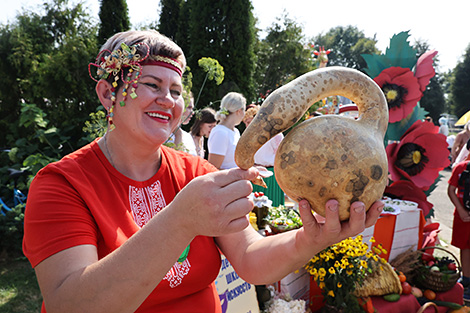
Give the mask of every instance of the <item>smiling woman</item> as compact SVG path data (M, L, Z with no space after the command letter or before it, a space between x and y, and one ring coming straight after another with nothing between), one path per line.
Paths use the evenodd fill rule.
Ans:
M219 272L222 252L247 282L254 284L267 284L281 279L307 262L311 256L331 244L358 233L375 222L381 212L381 203L376 203L367 214L363 204L358 202L351 204L351 220L340 224L335 199L328 203L329 210L324 225L317 224L307 201L299 201L304 228L279 235L276 239L261 236L250 226L248 216L254 206L249 197L252 189L250 181L259 175L257 168L219 170L207 161L199 157L164 146L164 142L180 123L184 104L181 77L185 67L185 58L179 46L156 31L129 31L114 35L105 43L95 62L90 65L90 75L96 70L96 92L101 103L108 112L109 129L104 136L39 171L31 184L25 212L23 250L35 270L44 300L42 313L67 312L209 312L220 313L222 309L214 282ZM239 123L244 115L244 101L234 113L234 123Z

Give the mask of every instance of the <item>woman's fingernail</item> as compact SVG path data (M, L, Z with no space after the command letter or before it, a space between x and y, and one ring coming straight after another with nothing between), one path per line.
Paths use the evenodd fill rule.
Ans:
M378 212L382 212L384 207L385 206L379 206L377 209Z
M354 211L357 213L363 213L365 209L364 205L360 204L362 205L358 205L354 207Z
M338 210L338 204L336 203L332 204L331 203L328 207L330 211L335 212L339 211Z

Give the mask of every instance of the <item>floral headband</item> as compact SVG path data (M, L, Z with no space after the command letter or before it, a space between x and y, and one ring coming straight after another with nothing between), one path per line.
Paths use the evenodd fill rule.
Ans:
M149 58L150 47L145 43L138 43L129 47L125 43L121 43L120 48L111 51L107 49L102 50L98 55L94 63L90 63L88 67L90 77L96 82L100 79L107 79L111 73L114 77L114 81L112 84L111 99L114 103L116 99L115 91L118 86L117 80L121 79L125 84L122 93L123 99L119 104L124 107L128 91L129 86L132 86L129 96L133 99L137 98L136 89L138 80L142 74L142 65L159 65L176 71L181 77L183 72L182 67L178 61L170 57L159 55ZM137 51L138 46L145 46L147 53L142 57ZM91 73L91 66L97 67L97 80ZM124 68L129 68L126 79L124 76ZM136 73L133 80L132 77L134 70ZM103 56L106 52L109 55Z

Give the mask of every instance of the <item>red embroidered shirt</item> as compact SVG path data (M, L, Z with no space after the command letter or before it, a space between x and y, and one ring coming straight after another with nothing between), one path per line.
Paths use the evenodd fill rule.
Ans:
M34 267L43 260L60 251L78 245L91 244L97 247L100 259L120 246L172 200L179 191L195 177L217 170L204 159L161 146L162 160L160 170L148 181L140 182L132 180L118 172L107 160L96 141L65 157L60 161L48 165L37 174L29 191L25 217L25 232L23 244L23 251ZM220 255L213 238L198 236L191 242L188 258L180 264L176 263L136 312L221 312L218 294L213 283L220 269ZM43 305L42 312L46 312Z

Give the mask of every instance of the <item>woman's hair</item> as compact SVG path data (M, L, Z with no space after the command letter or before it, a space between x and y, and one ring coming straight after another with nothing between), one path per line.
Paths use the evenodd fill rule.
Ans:
M168 57L174 59L179 62L183 72L186 65L186 59L182 50L176 43L164 35L155 30L141 30L143 31L129 30L131 31L120 32L110 37L100 49L100 57L105 57L111 53L109 51L123 50L121 44L123 43L130 47L140 43L145 43L149 48L148 52L146 45L136 45L136 52L142 57L146 56L149 52L148 60L154 60L157 55ZM112 74L106 79L111 82L115 80ZM129 68L123 68L123 78L126 75ZM117 81L120 87L123 83L121 79ZM146 60L144 60L141 65L144 65Z
M470 131L470 121L468 121L464 126L464 128L466 131Z
M242 94L235 92L230 92L224 96L221 101L221 105L219 110L217 111L215 116L216 120L221 121L225 120L226 117L230 114L237 111L237 110L241 109L245 110L246 103L246 99L245 98Z
M247 110L245 111L245 115L243 119L243 123L244 121L246 124L246 120L249 118L254 118L258 112L259 110L259 106L251 104L252 105L249 105Z
M215 117L216 111L209 107L206 107L199 112L190 130L191 134L194 136L201 136L200 132L201 130L202 125L206 123L215 123L216 121Z

